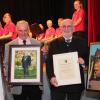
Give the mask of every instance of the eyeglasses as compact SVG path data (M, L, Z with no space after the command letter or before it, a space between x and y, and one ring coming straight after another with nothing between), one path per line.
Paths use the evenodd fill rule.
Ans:
M65 29L69 30L73 28L73 26L71 25L67 25L69 26L64 25L63 28L63 29L67 30Z
M66 26L65 24L63 27L64 28L71 28L73 26L70 25Z

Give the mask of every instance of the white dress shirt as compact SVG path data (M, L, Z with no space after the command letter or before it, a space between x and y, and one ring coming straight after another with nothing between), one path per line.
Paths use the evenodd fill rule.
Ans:
M18 37L18 44L23 45L23 40ZM28 37L26 40L26 45L30 45L31 43L30 39Z
M64 37L66 43L68 40L69 43L72 42L72 37L68 38Z

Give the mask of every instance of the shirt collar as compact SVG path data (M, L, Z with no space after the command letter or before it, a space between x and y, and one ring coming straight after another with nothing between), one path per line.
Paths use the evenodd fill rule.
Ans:
M65 38L64 36L65 41L70 40L70 43L72 41L72 37L68 38Z
M18 37L18 44L23 45L23 40ZM30 38L27 38L26 40L26 44L29 44L27 45L31 44Z

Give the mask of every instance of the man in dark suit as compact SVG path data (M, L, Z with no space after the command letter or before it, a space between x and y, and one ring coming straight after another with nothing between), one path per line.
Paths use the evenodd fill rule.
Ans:
M31 64L31 57L27 52L23 55L22 60L22 65L24 72L24 77L26 77L26 79L29 75L29 70L28 72L29 68L29 67Z
M52 41L50 44L47 58L46 65L47 68L46 69L48 78L50 83L51 95L51 100L65 100L66 96L67 93L67 100L80 100L82 92L84 89L84 75L83 68L88 60L88 47L86 41L79 38L73 36L73 32L74 28L73 23L71 19L65 19L63 22L63 37L61 37ZM80 67L81 83L77 84L66 85L58 86L57 80L55 74L54 75L53 57L52 57L54 54L58 54L71 52L75 52L76 50L78 53L78 59L77 63L78 62ZM74 66L73 67L74 69Z

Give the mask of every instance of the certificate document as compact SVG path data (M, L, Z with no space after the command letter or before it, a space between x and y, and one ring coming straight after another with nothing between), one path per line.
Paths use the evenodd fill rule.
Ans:
M81 83L81 79L79 66L78 59L78 53L76 52L69 52L71 53L67 53L57 54L53 55L53 61L54 67L54 71L58 84L58 86L65 85L80 84Z

